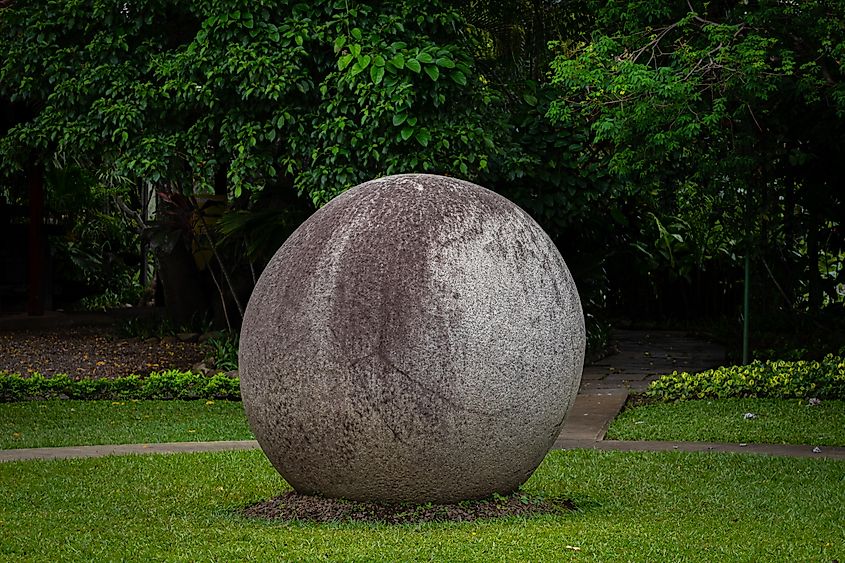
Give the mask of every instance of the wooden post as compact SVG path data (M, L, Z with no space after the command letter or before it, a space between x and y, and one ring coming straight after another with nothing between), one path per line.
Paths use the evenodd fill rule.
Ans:
M28 171L29 211L28 247L28 292L27 313L31 316L39 316L44 314L44 258L44 202L43 167L34 164Z

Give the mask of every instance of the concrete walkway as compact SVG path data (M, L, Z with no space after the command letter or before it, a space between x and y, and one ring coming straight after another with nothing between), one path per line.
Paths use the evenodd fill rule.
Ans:
M244 441L185 442L142 444L102 445L62 447L50 447L4 450L0 450L0 462L27 460L49 460L77 458L103 457L112 455L186 453L227 451L256 449L260 446L254 439Z
M667 451L751 453L791 457L815 457L833 459L845 459L845 447L821 447L817 452L812 445L741 444L657 441L624 441L604 440L608 427L623 407L630 392L642 391L659 376L677 371L697 372L723 365L726 351L720 345L676 331L649 331L615 330L614 335L615 353L585 367L579 393L553 449L586 449L628 451Z
M677 371L697 372L721 365L725 359L725 350L720 345L676 331L649 331L615 330L613 336L614 353L584 368L581 387L561 433L561 439L598 441L603 439L609 425L624 405L630 392L641 391L661 375Z
M809 445L732 444L656 441L621 441L603 440L607 429L626 402L629 392L644 390L650 382L662 375L676 370L694 372L717 366L724 362L724 349L716 344L675 331L646 331L618 330L614 332L615 353L585 368L580 389L554 449L584 449L630 451L672 451L742 453L795 457L809 457L845 460L845 447L821 447L817 452ZM243 441L195 442L86 446L0 450L0 462L34 459L43 460L133 454L226 451L259 448L255 440Z
M845 460L845 447L821 447L817 453L812 446L801 445L745 444L733 444L690 442L648 441L603 441L571 439L563 437L557 440L552 449L566 450L577 449L588 449L608 451L671 451L756 454L789 457L814 458ZM0 450L0 463L29 460L55 460L75 458L92 458L116 455L135 455L231 451L257 449L260 445L254 440L240 441L192 442L182 442L151 444L106 445L38 448L7 450Z
M604 440L600 441L559 438L554 445L552 449L590 449L608 451L640 451L655 452L674 451L754 454L787 457L832 459L837 460L845 460L845 447L816 447L808 445L750 444L667 441L626 441Z

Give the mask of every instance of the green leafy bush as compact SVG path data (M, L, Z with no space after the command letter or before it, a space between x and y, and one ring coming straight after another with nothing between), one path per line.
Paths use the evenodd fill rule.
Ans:
M231 333L222 333L209 339L207 343L210 349L210 356L216 369L226 371L238 370L238 360L239 336L236 331Z
M177 324L168 318L157 315L128 317L116 325L117 334L124 338L138 338L142 339L153 338L162 338L166 336L175 336L181 333L206 333L212 329L212 318L206 314L194 314L186 324Z
M606 356L610 347L611 327L610 323L605 320L585 312L586 336L586 358L590 361Z
M0 402L9 402L36 399L66 398L77 399L217 399L240 400L239 379L219 374L211 376L175 370L161 372L155 372L143 377L136 375L115 378L89 379L76 380L64 374L47 377L37 374L27 377L14 374L0 373Z
M766 398L796 398L845 399L845 359L840 356L827 355L822 361L756 361L748 365L734 366L724 366L695 374L674 372L653 382L644 393L646 397L664 401L715 398L748 397Z
M138 274L136 271L133 275L125 274L119 282L115 282L116 289L107 288L101 293L95 295L82 298L77 304L75 308L84 311L106 311L121 308L127 305L138 305L144 298L146 290L140 283Z

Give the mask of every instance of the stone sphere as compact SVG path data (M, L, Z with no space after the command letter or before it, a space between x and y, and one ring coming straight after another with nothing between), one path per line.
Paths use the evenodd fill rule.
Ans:
M411 174L386 177L361 184L340 195L304 222L276 253L260 277L245 312L239 350L241 390L248 421L268 459L298 493L368 501L448 502L513 492L530 477L557 437L580 384L585 346L584 319L577 290L562 257L546 233L518 206L481 186L447 177Z

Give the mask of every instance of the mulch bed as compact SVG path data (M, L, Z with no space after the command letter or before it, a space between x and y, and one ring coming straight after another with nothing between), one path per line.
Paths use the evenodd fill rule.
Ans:
M359 522L397 524L432 522L468 522L476 520L513 516L530 516L544 514L560 514L576 509L570 501L563 499L542 499L519 493L473 501L465 501L449 504L417 504L401 503L397 504L351 501L318 497L289 492L272 499L249 506L241 511L245 517L279 521L296 521L317 523L340 522Z
M133 374L145 375L151 372L172 369L187 370L204 359L205 347L195 343L154 339L144 340L118 338L108 327L65 327L44 330L6 331L0 332L0 372L5 372L25 375L37 372L46 375L64 374L78 378L118 377Z

